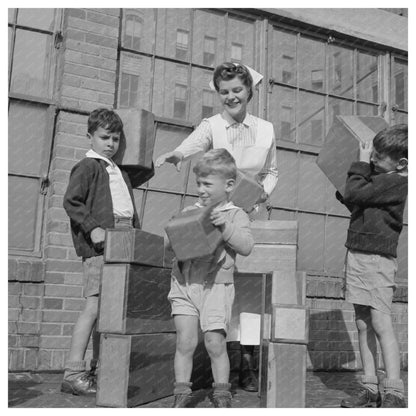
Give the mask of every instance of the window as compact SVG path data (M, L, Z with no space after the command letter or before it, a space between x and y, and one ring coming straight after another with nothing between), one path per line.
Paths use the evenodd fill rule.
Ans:
M242 59L242 55L243 45L235 43L232 43L231 48L231 59L233 62L240 63Z
M178 84L178 82L175 86L174 107L174 118L182 118L182 119L186 117L186 101L187 87L186 85Z
M212 116L213 115L214 107L214 101L215 95L213 91L209 90L203 90L202 99L202 118L207 118Z
M208 36L205 36L204 41L204 47L203 64L207 66L214 66L215 60L216 43L216 39Z
M139 100L139 91L141 63L141 59L131 55L124 55L121 57L120 68L120 78L119 101L118 106L122 108L134 107L139 106L143 106L142 100Z
M8 159L8 178L9 250L11 254L41 257L42 228L45 196L47 190L50 154L55 115L55 107L53 99L55 78L56 58L55 39L55 32L59 29L55 23L59 21L60 9L12 9L9 13L9 64Z
M311 83L312 89L317 90L318 90L322 89L324 80L323 77L323 70L312 70L311 73Z
M188 52L189 44L189 32L185 30L179 29L177 30L176 47L176 57L177 59L186 60Z
M140 49L140 41L142 37L143 26L143 22L142 18L137 15L129 13L131 14L126 14L124 26L124 46L127 48L138 50Z

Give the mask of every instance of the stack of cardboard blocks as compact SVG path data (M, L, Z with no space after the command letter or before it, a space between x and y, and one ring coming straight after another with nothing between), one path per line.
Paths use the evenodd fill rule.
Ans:
M296 271L297 231L297 221L253 221L252 230L256 245L249 257L237 257L237 263L238 273L235 280L237 284L242 284L244 280L248 287L250 278L253 282L262 274L262 304L260 361L261 365L259 381L260 387L261 407L305 407L306 358L308 335L308 311L305 304L305 273Z

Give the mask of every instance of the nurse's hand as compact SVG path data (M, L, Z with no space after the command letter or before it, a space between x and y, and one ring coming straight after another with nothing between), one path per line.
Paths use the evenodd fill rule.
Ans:
M164 164L166 162L171 163L175 165L178 172L181 170L181 166L183 158L183 154L182 153L177 151L172 151L174 152L169 152L164 154L160 156L156 159L155 166L158 168Z
M263 192L261 196L260 196L256 202L256 204L260 204L266 201L269 197L269 195L265 192Z

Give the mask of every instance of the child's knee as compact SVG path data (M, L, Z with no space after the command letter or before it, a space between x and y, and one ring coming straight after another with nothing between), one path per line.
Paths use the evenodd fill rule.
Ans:
M193 336L188 334L188 335L177 333L176 350L183 354L193 354L197 346L198 342L198 337Z
M205 346L209 355L212 356L219 356L226 352L226 343L224 334L221 332L214 331L212 332L207 332L205 335Z

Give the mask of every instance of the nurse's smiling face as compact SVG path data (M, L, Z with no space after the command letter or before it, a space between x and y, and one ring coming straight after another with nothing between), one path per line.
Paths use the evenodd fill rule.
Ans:
M242 82L238 76L237 76L230 80L221 80L218 85L219 88L218 91L221 103L225 110L232 118L238 122L242 122L246 115L247 110L247 106L249 99L249 90Z

